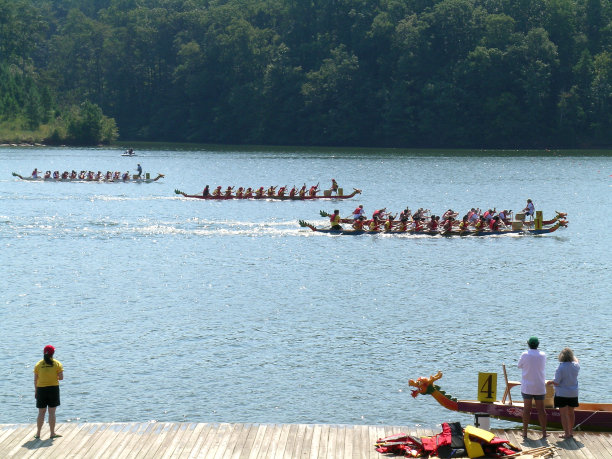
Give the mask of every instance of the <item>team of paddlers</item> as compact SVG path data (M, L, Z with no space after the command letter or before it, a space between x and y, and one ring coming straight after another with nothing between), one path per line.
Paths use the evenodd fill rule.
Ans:
M337 230L342 230L342 223L349 223L354 230L362 230L374 232L383 231L406 232L447 232L455 230L464 231L501 231L511 224L511 217L512 211L504 210L498 212L494 209L489 209L483 212L478 208L472 208L459 220L458 213L451 209L444 212L442 216L430 214L428 209L420 208L413 213L408 207L402 211L398 215L387 212L386 208L376 210L369 220L365 214L363 205L359 205L353 212L350 218L342 218L337 209L329 217L331 228ZM532 201L528 199L528 206L523 210L528 217L534 216L534 209Z
M124 174L118 171L106 171L106 173L83 170L77 173L74 169L71 172L65 171L61 173L57 170L52 172L48 170L42 176L36 167L31 174L32 179L42 178L45 180L72 180L95 181L127 181L133 178L127 170ZM135 180L141 178L142 173L142 169L139 164L137 168L137 174L133 176Z
M202 193L202 197L219 197L243 199L256 198L275 198L288 196L298 198L315 197L319 191L319 184L307 187L305 183L302 187L293 186L289 191L287 186L271 186L267 188L263 187L256 188L246 187L240 187L234 192L235 187L229 186L224 190L222 186L218 186L211 191L210 186L206 185ZM332 178L331 192L338 194L338 183Z

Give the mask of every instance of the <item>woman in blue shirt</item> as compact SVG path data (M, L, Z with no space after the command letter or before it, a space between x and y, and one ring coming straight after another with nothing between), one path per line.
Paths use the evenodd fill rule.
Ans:
M554 380L547 382L555 386L554 406L560 409L561 421L564 431L562 438L572 438L575 419L574 409L579 406L578 399L578 375L580 368L579 361L575 357L573 351L569 348L564 348L559 355L559 365L556 371Z

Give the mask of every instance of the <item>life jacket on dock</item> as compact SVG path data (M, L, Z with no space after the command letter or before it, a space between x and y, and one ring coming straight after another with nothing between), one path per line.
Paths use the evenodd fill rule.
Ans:
M512 455L521 450L507 440L497 437L489 431L472 426L467 426L464 430L464 441L466 452L470 458L489 457L500 457Z
M407 457L437 456L440 457L452 457L463 454L465 450L463 442L464 434L459 422L453 423L442 423L442 433L433 436L420 438L406 434L399 434L379 439L376 443L376 451L385 454L390 454L403 455Z

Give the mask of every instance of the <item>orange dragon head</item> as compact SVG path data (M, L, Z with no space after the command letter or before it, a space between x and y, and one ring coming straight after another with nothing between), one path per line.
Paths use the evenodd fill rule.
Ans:
M420 394L431 394L435 389L433 383L438 380L442 378L443 374L440 370L438 373L429 377L420 377L415 381L411 379L408 383L410 387L415 387L416 389L411 391L411 395L415 398Z

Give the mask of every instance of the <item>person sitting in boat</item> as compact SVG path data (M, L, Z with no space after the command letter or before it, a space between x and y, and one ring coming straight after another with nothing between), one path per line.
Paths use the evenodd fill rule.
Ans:
M137 164L137 169L136 167L137 173L137 175L136 173L138 179L140 179L142 174L142 168L140 164Z
M506 210L502 210L498 215L500 217L501 223L502 221L504 225L510 225L509 214L510 216L511 211Z
M123 181L125 181L129 180L129 171L127 171L121 176L123 177L121 177Z
M244 188L243 187L239 187L236 193L236 198L241 199L243 198L244 190Z
M101 171L97 171L96 175L95 176L95 180L97 181L101 180L102 176L102 175Z
M410 209L407 207L402 211L401 210L399 217L401 221L402 218L406 218L408 220L410 220L412 218L412 214Z
M59 175L59 171L55 170L57 171L54 171L52 175L53 177L53 179L59 179L60 173Z
M215 190L213 192L213 196L216 197L220 197L222 192L222 188L221 186L217 186Z
M495 215L496 212L495 209L488 209L483 215L488 224L492 220Z
M462 220L459 225L459 230L463 232L466 231L468 231L470 223L468 217L467 213L462 219Z
M253 196L252 188L250 187L248 187L245 192L244 194L244 198L252 198Z
M418 217L414 218L410 228L412 232L419 232L423 230L423 228L422 219Z
M527 199L527 204L523 211L524 212L526 217L530 217L531 220L533 220L535 213L535 207L531 199Z
M297 188L294 186L293 186L289 193L289 197L293 197L292 198L296 196L297 192Z
M478 221L474 224L476 231L481 231L485 229L487 225L486 218L485 220L484 216L480 216Z
M224 194L225 197L232 197L232 191L234 187L232 186L228 186Z
M285 194L286 187L284 186L282 187L280 187L277 194L278 197L283 197Z
M302 198L304 198L306 195L306 184L305 184L300 188L299 192L299 196Z
M331 191L337 194L339 188L337 182L332 177L332 180Z
M499 216L496 216L492 218L489 223L489 227L491 231L500 231L500 220Z
M49 171L46 171L44 175L44 179L50 179L51 177L51 171L47 170Z
M445 232L449 232L452 231L453 228L454 218L453 216L449 216L443 223L442 227Z
M330 217L331 230L341 230L342 226L340 224L341 217L340 217L338 209L337 208L331 216Z
M209 185L207 184L203 190L202 195L204 197L208 197L210 194Z
M61 176L61 179L64 180L68 179L69 175L70 174L66 171L64 171Z
M390 214L389 214L384 224L384 227L385 231L389 231L393 230L394 222L394 216Z
M352 225L355 230L363 230L364 220L365 222L365 217L362 216L354 220L353 224Z
M111 171L107 171L105 175L105 180L109 181L112 180L112 173ZM73 172L74 174L74 171ZM75 175L76 177L76 174Z
M373 216L372 220L370 223L369 227L369 231L374 232L380 231L379 230L380 226L380 222L377 216Z
M373 218L376 218L381 220L385 218L386 207L384 208L375 210L373 214Z
M396 230L399 232L404 232L408 231L408 219L405 215L401 217L398 226L397 224Z
M267 196L270 197L274 197L275 195L276 186L270 186L267 191Z
M264 188L262 185L255 193L255 197L258 198L262 198L264 194Z
M457 218L458 213L454 212L452 209L448 209L443 215L442 217L442 221L447 221L449 217L453 217L453 220L456 216Z
M438 229L438 222L435 215L432 215L430 220L427 225L427 229L430 231L437 231Z
M353 212L352 217L353 215L353 220L356 221L359 219L360 219L363 217L365 220L365 213L363 205L359 205Z
M38 170L36 167L32 172L31 176L33 177L31 178L38 178Z
M115 171L113 175L113 179L115 180L119 180L120 178L120 173L119 171Z
M309 196L311 197L315 197L317 193L319 184L313 186L311 186L309 190Z

